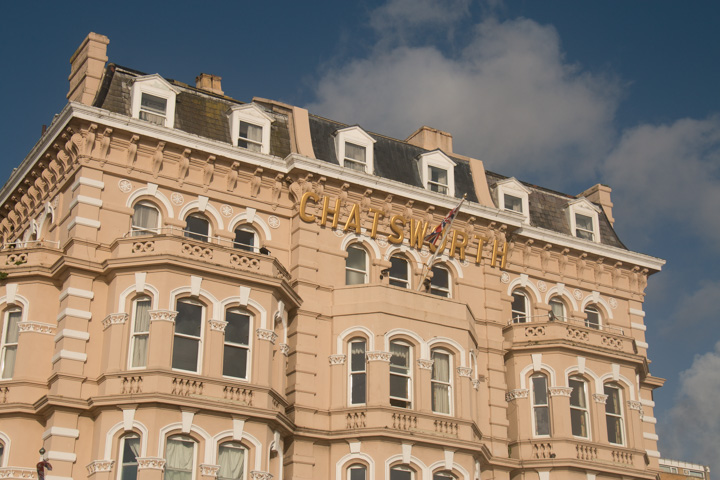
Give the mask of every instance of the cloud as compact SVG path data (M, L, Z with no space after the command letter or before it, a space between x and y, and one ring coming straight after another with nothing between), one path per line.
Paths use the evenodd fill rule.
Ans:
M473 0L447 0L441 3L434 0L393 0L372 11L370 15L370 25L385 39L395 36L405 37L407 35L414 37L419 33L419 29L431 27L436 28L441 27L450 28L461 19L469 15L469 7Z
M720 342L717 342L714 351L702 355L696 356L691 367L680 374L680 394L674 407L669 411L667 425L660 430L661 448L665 455L671 453L673 457L710 466L712 471L720 471L720 459L717 455L717 449L720 444L720 416L717 412L717 400L720 396Z

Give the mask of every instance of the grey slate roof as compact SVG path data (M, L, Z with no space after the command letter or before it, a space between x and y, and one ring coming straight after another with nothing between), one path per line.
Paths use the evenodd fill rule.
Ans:
M231 143L229 120L227 113L231 106L244 103L228 97L213 94L173 80L166 79L181 91L177 96L175 114L175 128L193 134L223 142ZM417 161L418 156L429 151L406 142L373 133L367 132L376 142L374 146L374 175L423 188ZM567 215L567 206L575 197L523 182L529 190L529 212L531 225L572 236ZM125 67L109 64L94 106L127 116L131 115L130 96L132 79L146 74ZM336 131L350 126L310 114L309 118L311 139L316 159L339 166L333 137ZM274 112L266 112L274 118L271 128L270 154L283 158L291 153L289 129L287 116ZM477 203L469 162L464 159L449 155L455 163L455 197L460 198L466 193L469 201ZM599 213L600 240L604 244L626 249L617 236L603 211ZM496 206L498 203L492 188L498 181L509 178L486 170L486 178Z

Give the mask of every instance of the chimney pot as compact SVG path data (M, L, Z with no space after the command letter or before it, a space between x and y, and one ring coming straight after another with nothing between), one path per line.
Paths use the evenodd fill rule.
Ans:
M204 90L211 92L215 94L224 95L224 93L221 88L221 77L216 75L202 73L196 77L196 88Z

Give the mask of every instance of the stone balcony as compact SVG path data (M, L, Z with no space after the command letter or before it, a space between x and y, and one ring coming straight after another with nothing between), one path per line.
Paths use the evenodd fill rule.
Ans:
M20 242L8 245L3 245L2 251L0 251L0 269L8 273L17 270L25 270L29 268L48 268L55 264L63 255L56 242L40 241L31 241L27 242Z
M575 439L535 439L511 444L511 457L527 461L549 461L556 465L564 463L585 467L604 465L612 469L646 469L643 451L631 449L622 446L605 444L587 441L579 441Z

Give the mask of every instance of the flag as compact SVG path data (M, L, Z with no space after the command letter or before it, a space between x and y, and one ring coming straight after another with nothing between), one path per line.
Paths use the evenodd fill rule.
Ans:
M437 244L437 240L441 238L446 228L451 224L453 220L456 216L458 212L460 207L464 200L463 198L458 206L451 210L438 226L425 237L423 240L433 245Z

